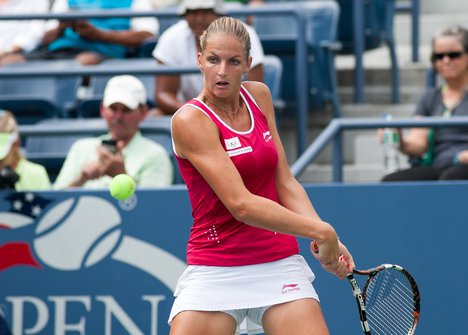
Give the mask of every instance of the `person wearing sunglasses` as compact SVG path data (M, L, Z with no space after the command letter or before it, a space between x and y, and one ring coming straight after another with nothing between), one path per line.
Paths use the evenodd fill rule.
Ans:
M441 127L432 129L426 128L412 128L404 133L399 128L400 142L400 151L410 157L411 167L384 176L383 182L398 181L446 180L463 180L468 179L468 128ZM415 112L415 117L439 117L468 116L468 31L465 27L454 25L444 29L435 35L432 41L432 49L431 60L434 70L443 82L442 86L428 88L419 102Z

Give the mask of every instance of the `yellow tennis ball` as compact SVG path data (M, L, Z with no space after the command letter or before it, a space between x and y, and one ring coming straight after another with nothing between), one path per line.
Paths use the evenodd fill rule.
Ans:
M120 174L113 177L110 184L109 189L111 196L118 200L123 200L127 199L132 196L135 190L135 182L131 177L126 174Z

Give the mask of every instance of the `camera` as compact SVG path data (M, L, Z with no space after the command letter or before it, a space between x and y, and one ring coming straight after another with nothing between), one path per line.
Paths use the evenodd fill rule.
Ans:
M0 168L0 189L15 189L15 183L19 181L20 177L11 167L7 166Z

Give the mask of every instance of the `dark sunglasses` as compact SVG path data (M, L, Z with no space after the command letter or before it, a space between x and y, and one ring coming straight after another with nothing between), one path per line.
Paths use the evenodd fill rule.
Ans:
M431 57L431 59L433 62L438 60L442 60L446 55L451 60L459 58L465 53L461 51L453 51L455 52L437 53L433 53Z

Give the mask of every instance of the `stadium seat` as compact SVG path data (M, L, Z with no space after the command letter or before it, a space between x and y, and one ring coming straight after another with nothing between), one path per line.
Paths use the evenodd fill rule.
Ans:
M0 81L0 108L10 110L16 117L19 124L32 124L46 118L59 118L66 117L68 108L73 104L76 95L77 89L81 81L81 77L73 77L55 77L13 78ZM23 71L26 67L39 67L64 68L76 65L75 61L65 60L51 60L49 61L32 61L24 63L7 65L9 67L21 67Z
M157 38L150 38L152 39L145 40L141 46L137 48L136 55L137 57L142 58L150 58L152 57L152 53L157 43Z
M277 112L281 112L284 107L284 102L281 97L281 82L283 71L283 66L280 58L274 55L266 55L263 63L264 73L264 79L265 83L269 88L272 96L274 107Z
M92 76L89 83L92 94L91 97L86 98L78 102L76 108L78 117L85 118L92 118L99 117L99 108L107 81L113 76ZM146 69L157 64L153 58L133 58L131 59L110 59L102 62L103 65L110 65L118 68L120 64L123 64L137 68L141 67ZM146 88L149 106L153 107L155 103L154 97L155 83L155 76L151 74L137 75L135 76L140 79Z
M174 184L184 184L184 180L183 180L179 170L177 160L174 153L172 146L172 142L170 125L171 121L171 116L160 116L156 117L147 117L141 126L142 132L146 136L154 140L164 146L167 151L172 162L174 167ZM157 127L161 128L161 132L158 133L154 132L149 132L145 131L145 126L153 127Z
M20 129L23 138L24 152L25 156L30 160L46 167L51 181L55 180L62 166L66 156L71 146L77 139L90 136L105 133L105 124L103 119L90 119L86 120L72 119L52 119L44 119L34 125L34 129L42 130L48 132L45 134L29 134ZM73 130L63 134L63 129ZM93 134L91 129L96 129L95 133Z
M336 71L334 64L334 56L336 45L336 30L338 22L339 9L335 1L296 1L299 5L314 7L315 9L307 19L308 67L309 100L311 110L323 110L327 104L331 103L335 117L340 117L339 99L337 90ZM290 113L296 109L296 105L295 54L295 45L297 33L297 25L294 19L283 15L263 15L255 18L255 28L259 35L266 54L272 54L278 56L281 60L284 68L281 83L281 97L285 103L285 112ZM292 4L289 1L284 3Z
M400 100L400 83L398 62L393 31L393 24L395 12L395 0L368 0L364 2L364 51L379 48L385 43L389 50L391 62L392 92L392 102L397 104ZM338 53L341 54L354 54L354 35L353 10L353 0L337 0L340 7L340 15L338 23L338 33L337 38L340 42L342 46Z

